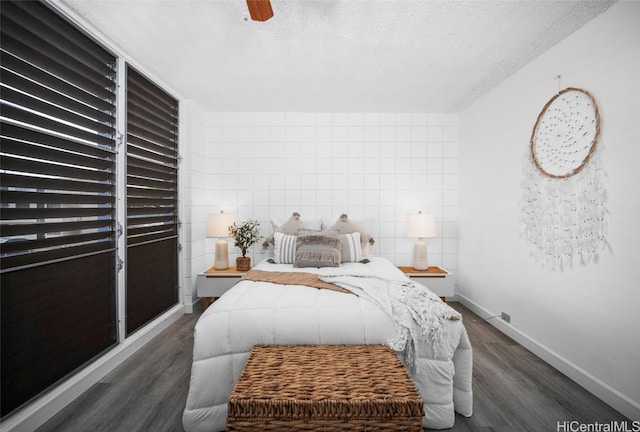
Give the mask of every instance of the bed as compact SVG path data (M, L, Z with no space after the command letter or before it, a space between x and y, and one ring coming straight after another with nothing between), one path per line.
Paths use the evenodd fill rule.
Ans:
M209 307L203 314L195 326L193 360L189 392L183 416L183 425L186 432L224 431L228 398L245 364L251 348L258 344L386 344L397 336L397 322L382 308L365 295L357 295L295 284L287 284L243 279ZM472 415L472 350L462 320L447 319L444 323L445 336L440 345L446 349L438 349L426 339L417 343L409 371L423 400L426 414L423 420L423 427L438 429L453 427L456 412L465 416ZM413 283L387 259L371 258L364 262L345 262L339 267L342 274L375 274L377 279L386 278ZM280 272L285 275L294 272L317 273L322 278L327 268L297 268L290 264L274 264L265 260L253 268L263 272ZM409 361L405 352L399 352L400 357L405 363ZM335 275L335 269L328 269L329 275Z

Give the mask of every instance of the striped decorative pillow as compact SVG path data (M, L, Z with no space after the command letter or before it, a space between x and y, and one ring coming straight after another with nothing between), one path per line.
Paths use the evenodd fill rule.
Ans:
M280 232L275 232L274 235L274 251L273 249L275 263L282 264L293 264L295 259L296 247L296 236L292 235L284 234Z
M341 258L341 242L337 233L333 232L318 232L310 234L298 236L296 240L296 247L294 267L336 267L340 266Z
M341 262L360 262L362 259L362 255L361 238L359 232L355 232L350 234L344 234L340 235L341 249Z

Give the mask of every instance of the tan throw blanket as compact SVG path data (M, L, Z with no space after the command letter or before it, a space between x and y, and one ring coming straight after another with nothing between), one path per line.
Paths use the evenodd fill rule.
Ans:
M267 282L283 285L300 285L312 287L320 289L326 289L343 293L353 294L351 291L333 284L321 281L316 274L305 272L282 272L255 270L251 270L241 279L245 280Z

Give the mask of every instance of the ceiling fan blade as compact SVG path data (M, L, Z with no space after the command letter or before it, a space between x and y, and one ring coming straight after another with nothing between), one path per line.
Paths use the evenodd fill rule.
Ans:
M269 0L247 0L247 3L251 19L255 21L265 21L271 18L274 14Z

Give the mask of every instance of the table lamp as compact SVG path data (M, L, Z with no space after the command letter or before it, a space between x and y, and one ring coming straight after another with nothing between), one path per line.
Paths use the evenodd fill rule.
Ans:
M413 256L413 268L417 270L425 270L428 268L427 251L427 244L424 238L437 236L436 235L435 223L433 215L420 212L416 214L408 214L406 218L405 229L406 236L411 237L418 237L414 245Z
M214 268L220 270L228 269L229 267L228 242L222 238L230 237L229 227L235 223L235 215L231 214L226 214L221 211L220 213L209 213L208 218L206 235L209 237L214 237L219 238L215 245L215 249Z

